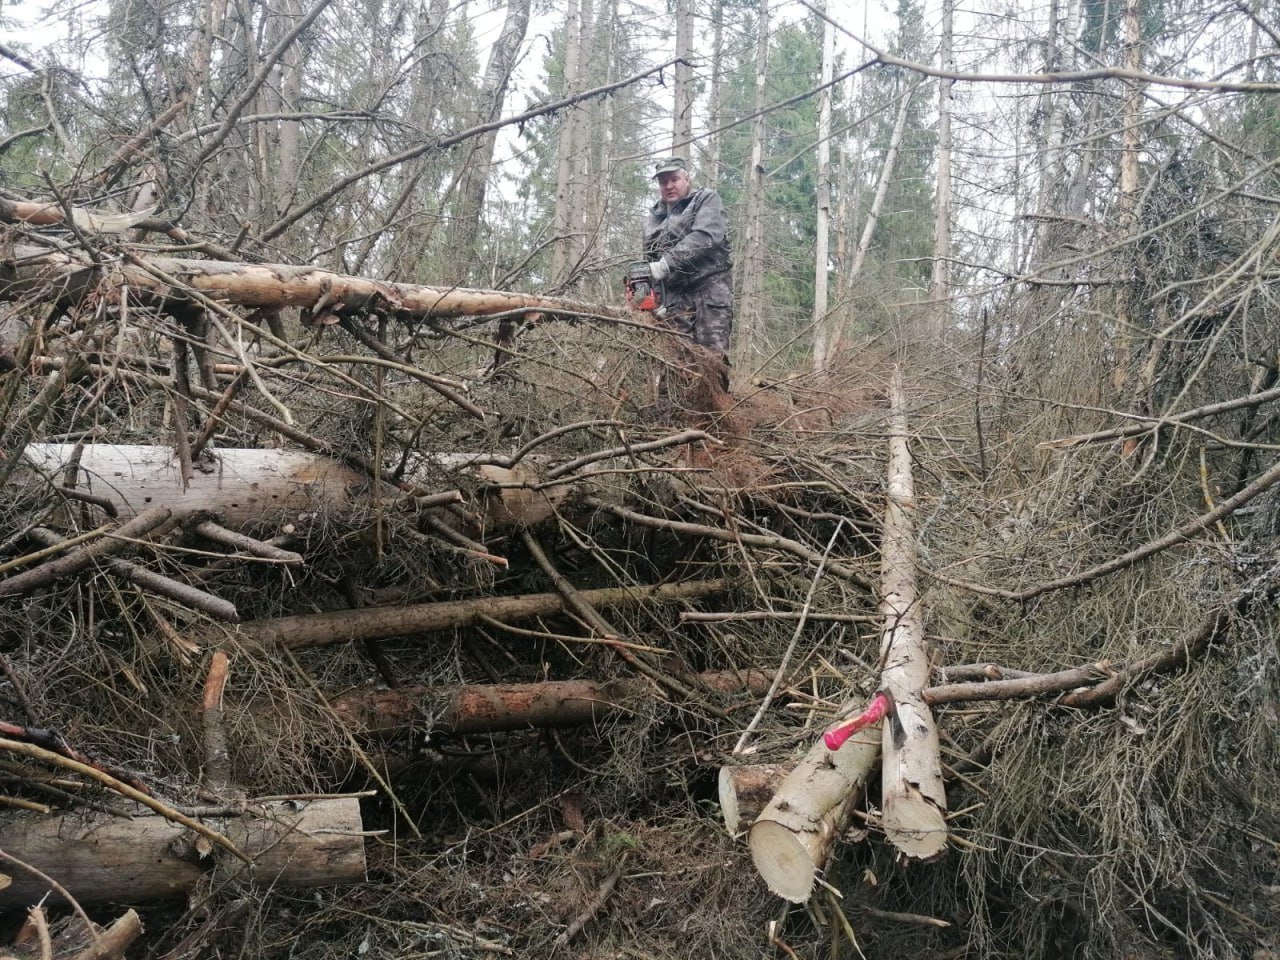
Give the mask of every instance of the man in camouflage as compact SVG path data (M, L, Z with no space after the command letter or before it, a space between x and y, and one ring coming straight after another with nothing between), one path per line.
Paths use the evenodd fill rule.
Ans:
M643 228L643 249L653 280L665 285L662 320L700 345L716 353L727 363L733 314L731 276L732 265L728 221L723 202L714 190L704 187L693 188L686 160L677 157L659 160L652 178L658 182L659 199L648 212Z

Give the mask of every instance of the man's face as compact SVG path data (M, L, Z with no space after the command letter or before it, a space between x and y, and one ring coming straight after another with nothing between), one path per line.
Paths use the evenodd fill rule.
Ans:
M660 198L664 204L670 205L688 196L691 188L691 183L689 175L686 171L677 171L664 172L658 175L657 179Z

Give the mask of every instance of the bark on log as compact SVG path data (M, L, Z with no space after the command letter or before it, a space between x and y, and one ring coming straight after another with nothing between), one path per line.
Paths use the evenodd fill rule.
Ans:
M912 472L900 368L895 368L891 389L890 454L887 501L881 548L883 590L880 610L884 618L881 651L883 685L893 696L903 737L900 743L893 736L893 724L883 725L882 818L887 839L909 858L930 859L944 853L948 835L944 813L946 806L937 729L922 692L929 682L930 665L916 579L917 554L913 518L915 507Z
M516 311L557 315L589 315L623 318L621 310L569 300L510 292L392 283L344 275L312 267L277 264L252 264L156 257L139 260L154 270L126 261L112 263L112 275L128 286L131 295L160 308L180 308L192 302L184 292L157 274L167 276L211 299L251 308L274 310L290 307L313 309L321 306L336 314L388 313L405 320L485 315ZM102 275L94 264L71 254L28 245L17 245L12 258L0 260L0 301L32 295L65 303L79 301L98 285Z
M735 837L748 828L761 814L772 798L778 786L794 768L791 764L756 764L721 767L718 778L718 794L723 818L727 832Z
M428 716L432 730L453 733L497 732L542 727L557 727L592 723L626 712L630 704L654 698L653 685L646 680L626 680L602 683L580 680L506 685L476 685L453 688L411 686L390 690L365 690L344 694L333 701L334 710L355 733L384 734L423 724ZM719 671L698 674L698 687L722 693L761 693L768 688L771 677L761 670L741 672Z
M566 602L558 592L504 597L490 597L388 608L369 608L303 615L243 623L232 633L246 644L268 647L278 645L293 649L331 645L359 640L374 640L421 634L473 625L485 617L501 621L515 621L557 614L565 610ZM730 586L728 580L713 580L640 587L621 587L582 591L580 595L594 606L620 608L633 607L648 603L693 599L722 592Z
M0 848L54 878L80 903L147 901L183 895L221 860L213 855L201 856L186 829L162 817L148 814L127 819L96 814L75 813L59 817L20 816L0 825ZM364 882L366 869L360 807L356 797L252 805L245 816L207 821L254 858L251 866L228 860L225 868L263 886L307 887ZM6 869L14 882L0 892L0 909L13 909L34 903L52 892L47 884L26 871Z
M833 753L820 740L780 785L775 795L751 827L747 838L754 865L772 893L798 904L809 898L819 872L825 867L838 837L845 828L880 753L879 724L867 726Z

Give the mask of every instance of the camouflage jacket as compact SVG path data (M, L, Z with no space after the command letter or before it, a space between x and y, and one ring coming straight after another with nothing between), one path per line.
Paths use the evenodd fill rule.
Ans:
M724 205L717 193L709 188L699 187L669 208L659 200L648 212L643 228L643 247L645 258L651 262L665 256L671 270L666 282L675 291L694 289L711 278L729 272L732 266L728 220Z

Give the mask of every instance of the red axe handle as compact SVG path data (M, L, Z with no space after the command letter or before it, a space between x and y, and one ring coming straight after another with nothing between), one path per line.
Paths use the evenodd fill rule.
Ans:
M857 716L825 732L823 736L824 743L829 750L836 751L855 733L865 727L879 721L893 709L892 696L884 689L875 694L865 710Z

